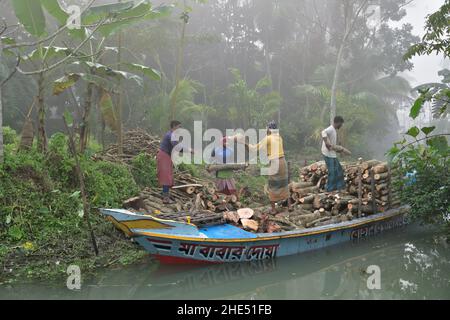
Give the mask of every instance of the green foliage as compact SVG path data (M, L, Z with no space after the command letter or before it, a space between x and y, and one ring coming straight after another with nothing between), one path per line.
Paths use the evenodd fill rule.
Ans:
M8 144L15 144L19 141L18 140L17 132L9 127L3 127L3 141L5 145Z
M12 0L13 7L15 11L16 15L19 20L23 25L27 32L34 36L43 36L45 33L45 29L46 25L45 18L41 5L39 1L31 0Z
M54 169L58 170L53 174L52 173L52 178L57 179L61 179L64 185L68 181L67 176L69 174L73 174L72 170L75 166L75 162L72 158L69 153L68 142L68 137L62 133L55 133L49 140L49 147L47 155L46 154L47 159L46 163L49 169Z
M132 172L134 179L138 185L142 188L149 187L158 187L157 172L156 160L152 157L147 154L142 153L133 159L132 164Z
M277 111L279 110L282 100L281 96L278 92L271 90L272 82L266 77L260 79L257 83L254 88L249 87L248 83L243 79L239 70L237 69L230 69L234 77L234 82L229 85L230 103L228 118L236 123L246 128L252 127L255 128L264 128L269 120L273 120Z
M442 53L445 57L450 57L450 0L445 0L445 2L438 11L428 16L425 27L426 32L421 42L411 47L405 55L405 59L410 59L415 56L420 55L429 55Z
M420 85L412 90L418 91L420 95L414 104L410 115L413 119L417 118L426 102L430 102L432 105L434 117L437 118L444 117L448 115L450 110L449 108L450 102L450 70L446 69L442 69L438 74L443 78L441 83L431 83Z
M395 144L388 153L393 162L398 164L399 169L399 173L403 178L413 174L413 177L401 179L397 184L397 187L401 193L402 201L410 205L412 209L412 216L417 219L425 223L432 224L445 225L450 232L450 148L448 142L447 134L433 134L437 127L426 127L420 128L416 126L411 128L407 131L406 135L415 139L409 142L407 138ZM423 98L421 95L411 108L411 118L417 117L423 102Z
M121 207L122 201L138 193L138 188L129 169L121 165L102 161L94 162L89 159L84 159L82 162L82 167L85 175L87 191L90 197L90 202L93 207Z
M399 182L397 186L401 191L402 201L410 205L412 209L411 213L414 218L428 224L446 225L450 229L450 175L449 171L450 161L450 149L445 138L439 137L429 138L426 145L421 144L417 145L410 145L401 151L397 150L392 150L392 154L396 155L395 161L401 165L400 174L405 177L408 173L414 173L416 177L412 180L406 179Z
M204 169L204 166L200 165L188 164L182 163L176 168L181 172L185 172L195 177L202 177L202 175L201 170Z
M48 153L43 155L34 148L27 152L16 152L17 144L9 144L5 146L5 161L0 167L0 262L3 266L13 269L14 276L41 277L49 277L57 275L64 277L67 266L73 263L75 258L88 270L92 270L94 260L90 246L89 234L85 223L81 196L75 171L75 164L68 152L67 137L61 133L51 136ZM82 165L85 176L89 200L92 206L111 206L120 207L123 200L136 194L138 190L132 176L127 167L121 165L104 162L95 162L86 156L82 156ZM116 239L120 234L115 232L112 225L93 211L91 218L96 235L100 240L101 259L117 259L122 255L126 256L127 263L143 256L126 241ZM9 275L1 273L0 282Z

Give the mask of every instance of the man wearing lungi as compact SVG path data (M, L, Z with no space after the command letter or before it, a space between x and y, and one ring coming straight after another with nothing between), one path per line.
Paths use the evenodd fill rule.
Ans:
M220 170L216 172L216 187L219 193L228 195L237 194L236 188L235 181L233 177L233 170L227 169L229 170ZM235 142L235 138L231 138L223 137L222 141L222 145L214 149L211 154L211 159L214 163L219 164L230 164L234 162L234 153L232 149L227 146L228 140Z
M158 180L160 185L163 189L163 204L171 204L175 203L170 196L170 188L174 185L173 170L173 165L171 156L173 148L179 143L176 141L172 141L173 132L181 127L181 123L175 120L170 122L170 130L164 136L161 142L160 149L157 155L157 172Z
M345 188L344 172L340 163L337 157L337 153L334 149L337 143L337 131L344 125L344 119L340 116L336 116L331 126L322 131L322 152L328 171L328 179L326 187L327 192L339 191Z
M259 151L264 150L267 154L269 161L269 174L268 183L266 186L266 191L268 194L272 210L272 214L276 214L276 203L279 202L288 200L289 212L291 209L291 204L289 188L289 183L288 168L284 153L283 140L279 133L278 127L275 121L270 121L267 127L267 136L255 145L248 144L249 149L257 150Z

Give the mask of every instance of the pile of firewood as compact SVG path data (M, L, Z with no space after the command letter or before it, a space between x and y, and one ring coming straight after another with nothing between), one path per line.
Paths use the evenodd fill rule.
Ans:
M160 139L157 137L151 135L141 129L136 129L131 131L124 133L123 140L123 153L119 155L118 149L118 145L114 144L110 145L106 150L101 153L94 156L94 159L112 162L117 162L121 163L130 164L135 157L142 153L150 155L152 157L156 157L160 146Z
M394 179L398 179L396 171L390 168L388 164L377 160L363 162L343 164L346 184L346 190L339 193L328 193L324 191L327 181L327 169L324 162L315 163L300 170L300 182L290 183L291 199L296 209L293 214L288 215L289 222L308 228L352 220L354 218L386 211L387 209L400 207L400 200L398 195L393 189Z
M125 208L138 210L152 214L183 212L197 213L199 212L203 213L208 212L212 214L238 210L242 207L238 195L226 195L218 193L212 182L195 178L189 174L181 173L175 176L176 185L171 190L170 194L171 198L174 202L173 204L164 204L162 194L160 188L146 188L140 192L139 196L126 200L123 204Z

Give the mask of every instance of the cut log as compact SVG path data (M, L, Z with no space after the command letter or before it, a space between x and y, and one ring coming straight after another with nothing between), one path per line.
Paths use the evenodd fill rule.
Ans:
M307 223L309 223L320 218L321 218L321 216L320 212L317 211L317 212L309 214L296 216L295 219L296 221L300 221L302 225L307 225Z
M379 173L374 175L374 179L378 181L380 180L384 180L388 178L389 176L390 175L386 172L387 173Z
M314 209L312 204L302 204L298 205L298 208L305 211L311 211L311 213Z
M320 209L322 206L322 201L324 201L328 196L328 194L322 193L323 194L318 194L314 196L313 205L314 208L316 209Z
M312 204L315 198L315 195L310 195L299 199L299 202L303 204Z
M123 206L126 210L127 209L131 208L137 210L142 209L146 206L141 198L142 197L135 197L128 199L123 202Z
M269 221L267 225L267 233L274 233L281 232L282 230L281 226L275 222L271 221Z
M183 185L173 186L172 189L184 189L192 187L197 188L201 188L204 186L201 184L185 184L187 185Z
M248 166L248 165L244 163L241 163L237 164L212 164L207 166L206 170L209 172L214 172L218 171L231 170L235 171L240 170L245 170Z
M240 218L237 212L227 211L228 212L224 212L223 216L226 221L231 222L237 224L239 223Z
M254 214L254 210L253 210L249 208L243 208L238 210L237 211L238 216L239 214L240 219L248 219L252 218Z
M378 165L382 162L378 160L371 160L369 161L363 162L361 166L362 166L363 170L367 170L373 167L374 166Z
M388 170L388 165L387 163L384 163L377 165L373 167L373 170L375 174L377 174L386 173Z
M332 219L331 217L323 217L321 218L320 218L306 224L306 227L309 228L313 227L317 224L323 222L328 221Z
M254 232L258 231L259 225L257 221L249 219L241 219L241 223L244 228L244 229L254 231Z
M315 186L316 187L311 187L299 189L294 189L293 191L297 193L299 193L300 196L304 196L308 194L317 193L319 190L319 188Z
M235 195L230 195L226 197L227 202L236 203L238 200L237 196Z
M314 184L310 182L292 182L289 186L291 191L297 192L293 190L295 190L307 188L314 187Z
M352 153L347 149L343 147L338 145L334 145L333 147L332 145L332 149L337 152L339 153L343 153L347 155L351 155Z

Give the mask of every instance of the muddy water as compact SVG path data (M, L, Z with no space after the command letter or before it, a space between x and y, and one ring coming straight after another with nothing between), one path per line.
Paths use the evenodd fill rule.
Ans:
M48 284L36 283L0 287L0 299L16 298L21 299L41 298L46 299L450 299L450 245L435 231L414 226L394 231L357 243L350 243L311 253L269 261L251 263L218 265L203 267L175 267L161 266L150 258L137 265L124 268L100 271L97 276L83 280L81 291L70 291L65 286L65 282ZM368 278L372 275L367 273L369 266L380 271L379 278L370 278L369 284L376 287L379 282L380 289L368 288Z

